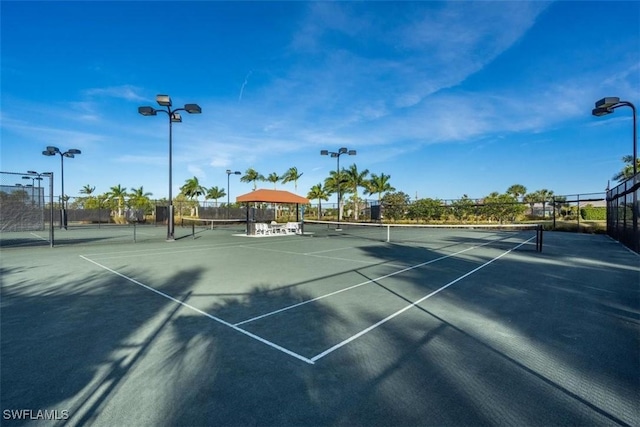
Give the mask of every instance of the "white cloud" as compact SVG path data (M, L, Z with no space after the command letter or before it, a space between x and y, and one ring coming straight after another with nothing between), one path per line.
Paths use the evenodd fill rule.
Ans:
M110 97L123 99L129 101L142 101L148 99L138 94L141 90L140 88L130 85L120 85L122 86L117 86L101 88L93 88L85 90L85 95L91 97Z

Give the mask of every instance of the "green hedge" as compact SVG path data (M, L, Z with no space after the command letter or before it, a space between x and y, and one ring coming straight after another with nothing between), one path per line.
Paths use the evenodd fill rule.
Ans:
M585 220L606 220L606 207L598 207L588 206L581 209L581 218Z

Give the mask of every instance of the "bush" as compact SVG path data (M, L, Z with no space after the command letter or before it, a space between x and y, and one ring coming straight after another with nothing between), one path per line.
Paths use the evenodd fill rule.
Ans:
M587 206L581 209L581 218L585 220L596 221L602 221L606 220L606 207L599 207Z

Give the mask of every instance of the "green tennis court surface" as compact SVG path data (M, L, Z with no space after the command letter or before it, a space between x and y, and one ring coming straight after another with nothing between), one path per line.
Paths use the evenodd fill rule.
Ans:
M640 258L604 236L545 233L543 253L536 252L536 230L440 230L437 235L412 232L397 240L352 233L305 228L305 235L277 235L255 239L243 236L241 227L176 228L176 242L163 242L159 236L138 242L73 238L56 248L15 244L2 247L1 366L3 425L26 423L5 410L32 410L22 415L36 417L39 411L66 411L67 419L47 423L110 425L638 425L640 389L640 301L639 296ZM63 242L66 231L57 232Z

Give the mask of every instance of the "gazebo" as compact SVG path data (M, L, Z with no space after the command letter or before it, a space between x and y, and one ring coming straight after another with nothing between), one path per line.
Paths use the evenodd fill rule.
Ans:
M250 225L252 223L249 217L250 208L248 210L248 203L265 203L288 204L296 204L296 221L299 221L299 211L298 206L301 204L309 204L309 199L284 190L257 189L249 193L236 197L236 203L247 203L247 234L253 234Z

